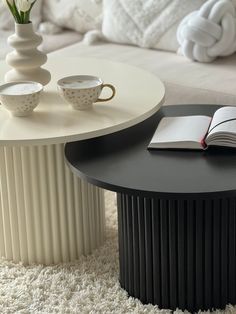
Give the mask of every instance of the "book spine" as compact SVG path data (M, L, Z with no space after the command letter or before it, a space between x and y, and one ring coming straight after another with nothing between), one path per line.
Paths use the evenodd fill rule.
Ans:
M201 146L202 144L203 149L206 149L207 147L207 145L205 141L206 135L200 142Z

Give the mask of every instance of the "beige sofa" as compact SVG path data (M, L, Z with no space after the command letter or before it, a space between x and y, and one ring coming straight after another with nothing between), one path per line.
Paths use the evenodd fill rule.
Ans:
M173 53L147 49L142 49L137 47L107 43L102 43L90 46L80 42L66 48L51 53L56 56L81 57L89 57L106 59L114 61L123 62L138 66L152 72L161 78L166 87L166 99L165 104L194 104L198 103L207 104L227 104L236 105L236 55L226 58L217 60L213 63L209 64L203 64L189 61L182 56Z
M43 35L43 44L41 47L45 52L59 56L86 57L100 58L132 64L143 68L154 73L162 79L166 86L166 100L165 104L186 104L199 103L222 104L236 104L236 54L230 57L219 59L209 64L193 62L175 53L140 48L132 46L107 43L100 43L89 46L82 42L83 36L80 34L70 30L66 30L61 33L54 35ZM4 59L6 54L10 49L7 43L7 38L11 32L0 30L0 59Z

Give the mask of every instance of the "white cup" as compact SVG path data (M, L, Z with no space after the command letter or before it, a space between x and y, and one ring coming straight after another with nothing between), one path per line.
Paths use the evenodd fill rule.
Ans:
M71 76L60 79L57 83L58 89L61 96L76 110L85 110L90 109L93 103L100 102L105 102L111 100L115 95L116 91L114 86L110 84L104 84L102 80L96 76L84 75L78 75L76 76ZM110 88L112 92L111 96L105 99L99 98L99 97L104 87Z
M39 83L31 81L20 81L18 82L13 82L0 85L0 103L9 111L10 111L13 116L21 117L30 115L39 103L40 99L40 95L44 87Z

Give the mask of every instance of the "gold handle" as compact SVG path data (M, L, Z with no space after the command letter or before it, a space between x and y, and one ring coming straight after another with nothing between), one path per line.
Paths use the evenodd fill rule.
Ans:
M107 87L111 89L112 91L112 95L108 98L105 99L99 98L98 99L96 102L105 102L110 100L113 99L116 93L116 90L114 86L110 84L103 84L102 86L102 90L104 87Z

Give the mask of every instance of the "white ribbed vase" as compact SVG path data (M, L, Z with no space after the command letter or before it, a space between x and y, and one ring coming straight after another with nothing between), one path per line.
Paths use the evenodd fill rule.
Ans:
M32 23L24 24L19 24L15 23L15 33L8 38L8 44L15 49L6 56L6 61L13 69L6 73L5 78L5 82L20 81L35 81L45 85L49 83L51 78L50 72L40 67L47 62L47 56L36 48L42 43L42 37L34 32Z

